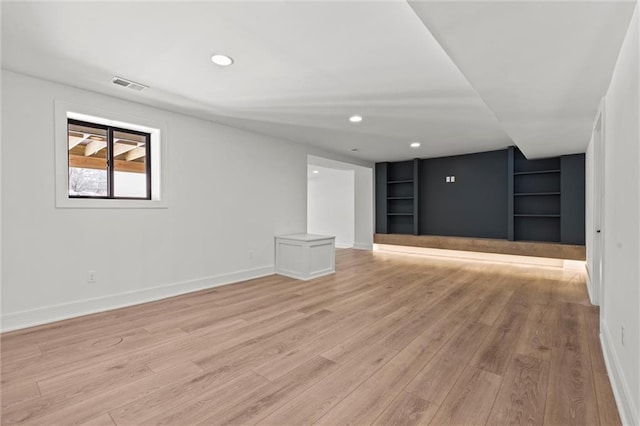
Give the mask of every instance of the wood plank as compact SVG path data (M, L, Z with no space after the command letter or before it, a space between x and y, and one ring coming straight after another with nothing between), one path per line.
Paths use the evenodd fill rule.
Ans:
M142 157L146 155L146 149L143 147L137 147L132 150L126 153L125 158L126 161L129 162Z
M476 350L489 331L489 327L479 323L469 323L464 326L452 340L448 342L432 361L427 364L413 379L407 386L405 391L412 393L424 400L437 405L441 405L449 392L465 369Z
M592 366L592 370L596 373L607 375L607 371L602 350L600 338L600 320L599 318L600 312L599 308L595 306L585 307L584 306L583 311L587 333L588 342L591 358Z
M246 397L247 392L253 389L269 385L269 382L256 374L250 372L246 372L234 379L220 386L214 386L209 389L203 389L204 392L192 395L190 399L185 400L181 399L182 403L176 405L174 400L168 401L168 404L162 406L155 410L158 414L145 420L143 423L157 425L164 424L168 425L183 424L194 424L213 413L230 406ZM137 422L140 422L141 415L136 415Z
M528 355L545 360L549 360L552 344L551 338L553 327L553 315L554 311L552 306L546 305L533 305L526 320L523 325L516 347L516 352L520 354Z
M107 142L103 140L93 140L89 142L89 143L85 145L84 156L88 157L96 153L101 150L106 148L107 144Z
M492 408L494 400L502 382L501 376L470 366L462 375L443 402L430 424L437 425L476 425L485 424Z
M359 332L361 332L370 325L371 321L370 315L366 312L356 314L349 318L348 322L339 324L333 329L320 335L307 344L295 347L288 351L284 352L275 358L270 359L252 369L253 371L270 380L275 380L304 363L312 359L325 348L331 345L333 342L345 340Z
M113 426L117 425L115 423L108 413L103 414L90 419L80 425L87 426Z
M253 424L258 420L263 418L292 398L311 386L339 367L337 364L322 357L316 357L276 380L250 392L238 403L214 414L199 423L200 425L221 424L235 425L244 424Z
M192 339L188 339L178 346L145 356L146 361L150 368L157 372L170 367L175 363L185 359L199 360L255 339L265 340L304 317L304 314L294 311L284 311L258 324L252 324L220 334L217 334L203 338L196 333L191 333Z
M3 386L0 390L0 398L3 411L8 407L21 402L32 400L41 396L36 381L32 382L27 382L9 387Z
M84 397L63 406L57 406L43 416L37 419L37 423L45 425L72 424L81 424L89 421L93 418L116 408L153 394L161 389L169 387L188 378L198 377L203 374L202 370L191 362L184 362L174 365L174 368L133 381L121 387L113 388L89 398Z
M333 313L323 310L301 319L285 328L264 338L256 338L219 352L195 360L196 364L205 370L226 372L234 368L250 368L263 362L267 359L277 355L282 352L311 340L315 335L313 326L322 326L324 321L328 321Z
M52 385L58 392L48 394L38 398L18 403L4 410L2 414L2 421L6 423L22 423L31 422L35 419L45 415L52 411L63 408L83 398L90 398L111 388L122 386L127 383L154 374L146 366L138 363L115 363L104 368L98 369L96 375L85 371L81 377L76 376L67 380L62 379Z
M386 317L384 321L379 322L378 327L373 327L355 338L336 346L322 355L327 358L339 362L352 357L363 351L377 339L385 338L387 344L399 349L418 335L423 323L435 320L461 303L461 297L465 294L465 284L456 286L436 298L430 297L428 302L424 302L425 307L434 305L436 308L432 310L422 310L414 311L411 305L405 307L405 311L399 315ZM414 294L411 299L416 299Z
M60 354L56 353L45 353L38 357L33 357L20 362L13 363L9 368L3 368L2 385L18 383L25 380L43 381L53 377L71 373L84 368L91 368L97 365L107 365L125 361L129 363L138 362L143 362L146 357L155 355L159 347L169 347L188 335L181 330L170 329L162 332L151 334L136 340L124 341L118 345L97 350L81 351L70 353L64 351ZM99 334L93 337L100 340ZM131 356L137 352L138 357ZM126 355L123 360L118 357ZM121 332L126 333L124 328Z
M402 392L381 414L374 422L373 424L377 426L386 426L390 425L399 426L413 426L423 424L427 424L435 414L439 407L436 405L423 400L410 393Z
M114 421L129 424L158 423L244 423L423 424L428 422L501 423L502 419L525 418L539 424L539 409L531 396L543 388L546 424L618 424L619 418L601 358L596 310L584 300L584 282L580 275L563 269L402 255L396 253L336 250L337 273L309 283L275 275L162 300L3 334L2 339L2 423L73 424ZM430 398L442 402L440 406L407 391L409 384L420 375L426 381L440 381L441 392ZM529 369L521 363L530 358L542 362L541 374L536 363ZM550 371L545 388L544 366ZM501 382L501 392L494 387Z
M494 327L492 327L486 339L481 346L471 362L478 367L486 371L501 375L505 373L511 358L514 352L517 341L528 314L528 308L517 300L520 296L517 292L510 299L507 307Z
M6 342L6 339L3 338L1 344L0 342L0 347L2 347L2 364L5 365L28 358L40 356L41 352L40 347L36 344L27 344L20 346L13 345L9 342Z
M252 372L240 372L232 376L221 379L219 375L205 372L201 372L196 375L188 376L184 379L176 382L170 386L163 387L155 392L143 396L118 407L108 410L111 416L117 424L125 424L142 423L157 416L164 415L170 410L180 409L211 389L223 389L227 391L230 400L238 396L238 392L243 392L246 385L255 386L268 382L267 380L258 376ZM238 382L243 384L238 386Z
M502 386L498 394L487 424L514 424L543 425L549 366L548 361L522 355L518 355L512 361L503 381Z
M314 423L355 389L370 376L384 365L398 353L383 344L368 348L368 352L360 357L353 359L313 386L295 397L268 416L260 421L259 424L280 425L288 424L305 425Z
M579 306L573 304L561 303L557 306L555 337L550 359L550 370L544 422L548 424L582 425L599 423L598 406L594 388L594 382L585 327Z
M102 157L88 157L80 155L69 155L69 166L77 168L86 168L91 169L106 170L106 158ZM146 173L145 162L140 162L120 160L114 160L117 170L119 171L137 173Z
M459 322L444 318L427 328L424 332L412 341L390 361L377 371L317 422L315 424L324 425L347 424L371 424L422 368L452 336L458 334ZM469 333L465 333L465 340L471 337L481 336L477 339L478 344L486 331L486 326L474 323Z
M482 312L479 312L478 322L490 326L495 323L506 306L513 294L513 290L506 290L499 283L497 288L493 292L489 299L491 302L485 305Z
M622 424L616 405L611 403L614 399L614 396L609 378L606 374L600 373L594 373L595 388L598 405L598 411L600 423L602 425L609 425L614 426Z

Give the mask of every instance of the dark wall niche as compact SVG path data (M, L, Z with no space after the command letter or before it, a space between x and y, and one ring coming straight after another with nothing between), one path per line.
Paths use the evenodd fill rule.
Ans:
M531 241L559 242L566 244L584 245L585 223L585 177L584 154L529 160L515 146L502 150L456 156L398 162L376 163L376 233L453 236ZM449 176L455 176L455 182L446 182Z
M421 160L421 182L420 217L422 234L507 239L507 150L501 150L473 154ZM455 176L455 182L447 183L446 176Z
M561 241L568 244L585 245L585 158L583 154L561 156L561 191L562 195L561 202Z

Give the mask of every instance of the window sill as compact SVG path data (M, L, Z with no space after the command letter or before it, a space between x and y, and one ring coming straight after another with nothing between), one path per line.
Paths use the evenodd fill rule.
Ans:
M72 198L64 197L66 198L56 200L56 208L66 208L89 209L93 208L98 209L107 209L111 208L118 209L165 209L169 207L165 200L129 200L107 199L92 199Z

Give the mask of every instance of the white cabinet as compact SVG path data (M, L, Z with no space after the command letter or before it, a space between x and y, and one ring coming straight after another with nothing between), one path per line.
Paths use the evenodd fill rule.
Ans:
M325 275L331 274L335 272L335 237L331 236L308 234L293 234L289 235L275 236L275 257L276 273L282 275L302 280L308 280Z

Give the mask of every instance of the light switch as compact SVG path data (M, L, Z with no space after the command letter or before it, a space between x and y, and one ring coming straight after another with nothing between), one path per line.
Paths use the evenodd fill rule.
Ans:
M455 182L455 176L451 176L450 178L450 182Z
M446 180L444 181L448 182L446 183L451 182L451 178L450 176L446 176Z

